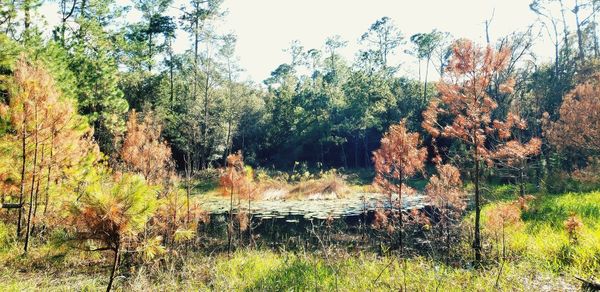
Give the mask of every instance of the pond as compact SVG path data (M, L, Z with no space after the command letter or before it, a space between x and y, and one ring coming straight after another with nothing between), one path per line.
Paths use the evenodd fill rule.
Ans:
M250 202L243 200L239 203L242 210L247 211L255 218L269 219L274 218L301 217L305 219L326 219L330 217L337 219L344 217L350 217L373 211L377 208L390 208L389 197L379 193L355 193L342 198L311 199L281 200L258 200ZM204 210L208 211L212 215L229 214L230 202L228 197L220 196L203 196L200 201ZM402 199L403 210L422 209L429 204L424 195L418 193L410 196L404 195ZM237 210L237 202L234 201L234 214ZM391 199L396 200L398 195L394 195Z

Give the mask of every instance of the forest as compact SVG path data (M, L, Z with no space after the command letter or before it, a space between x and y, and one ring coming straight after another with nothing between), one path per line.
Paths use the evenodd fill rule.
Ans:
M479 27L483 41L464 38L440 28L407 35L392 17L381 15L352 40L333 33L317 48L306 46L289 31L289 47L281 48L288 58L258 80L247 79L237 51L240 45L235 32L223 33L227 0L0 0L0 290L5 291L182 291L526 291L600 291L600 44L596 17L600 4L597 0L522 0L535 22L509 34L489 36L500 16L491 13ZM551 58L540 57L539 48L549 50ZM392 7L411 7L408 1ZM416 74L406 73L412 65Z

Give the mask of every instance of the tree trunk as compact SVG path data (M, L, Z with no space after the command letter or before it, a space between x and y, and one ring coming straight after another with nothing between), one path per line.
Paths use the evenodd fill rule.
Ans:
M563 25L563 39L565 51L565 55L568 56L570 55L570 50L569 33L566 18L564 11L565 11L563 0L559 0L559 1L561 8L561 13Z
M33 221L31 229L31 233L32 235L35 231L35 224L38 206L39 196L39 192L40 182L42 178L42 174L44 161L45 151L45 144L42 144L41 152L41 158L39 166L39 174L38 178L36 182L36 187L34 199L33 210Z
M594 0L590 2L592 2L593 31L594 52L594 57L597 58L599 57L599 47L597 31L596 12L596 1Z
M475 190L475 226L473 247L475 254L475 264L479 265L481 261L481 249L480 226L480 212L481 214L480 205L480 179L479 181L480 173L479 161L478 156L477 145L475 145L475 160L474 158L475 164L474 182Z
M402 178L401 178L398 187L398 209L399 215L399 241L400 253L400 257L404 257L404 248L403 237L404 233L403 226L403 220L402 199ZM402 171L400 171L400 177L403 177L402 176Z
M38 137L39 129L37 115L38 108L36 104L34 113L35 117L35 130L34 137L35 141L34 148L34 153L32 171L31 189L30 193L28 215L26 229L24 249L24 253L27 253L30 235L31 221L32 212L34 203L33 201L35 188L35 183L37 171L37 165L38 143Z
M189 151L187 151L184 157L186 181L186 194L187 200L186 204L187 210L186 224L189 223L190 219L190 208L191 186L191 174L192 166L191 159Z
M31 23L31 11L30 0L25 0L23 1L24 19L24 33L28 33Z
M23 201L25 189L25 183L26 161L27 157L26 148L26 137L27 133L26 126L26 121L27 109L26 107L23 114L21 142L22 141L22 154L21 177L20 185L19 204L22 206L19 208L17 224L17 236L20 237L21 233L22 225Z
M344 146L345 142L343 142L340 144L342 149L341 149L342 151L341 156L343 157L341 157L343 161L342 161L345 168L347 169L348 167L347 158L345 148Z
M114 250L113 249L114 253L113 264L110 275L109 282L107 286L107 290L105 291L110 292L111 290L112 286L115 275L115 273L118 268L119 262L120 245L118 242L117 244Z
M226 143L226 147L224 155L225 161L230 154L231 148L231 142L230 144L231 136L232 118L231 116L228 120L227 125Z
M522 164L519 170L519 186L520 196L523 198L525 195L525 162L522 162Z
M228 246L227 250L228 252L228 256L230 255L231 251L232 241L233 221L233 185L232 185L230 191L230 208L228 216L229 216L228 221L229 221L227 230L228 240ZM232 184L233 183L233 178L232 180Z
M358 156L359 142L357 138L355 136L354 141L354 167L357 168L359 167Z
M576 0L575 2L575 6L573 11L575 15L576 23L576 28L578 44L579 53L578 56L579 61L582 62L584 61L585 55L583 44L583 35L579 18L579 8L578 1Z
M169 56L170 60L169 63L170 93L170 99L171 109L175 108L174 107L174 80L173 59L173 54L172 41L172 37L169 37Z
M429 65L431 56L428 55L426 63L426 69L424 83L424 89L423 98L423 102L426 102L427 100L427 89L428 77Z
M47 210L49 202L49 190L51 179L51 174L52 166L53 160L52 162L53 156L53 150L54 132L53 130L51 134L50 149L50 155L49 159L47 177L47 181L45 191L45 196L44 209L43 214L45 215L47 212Z

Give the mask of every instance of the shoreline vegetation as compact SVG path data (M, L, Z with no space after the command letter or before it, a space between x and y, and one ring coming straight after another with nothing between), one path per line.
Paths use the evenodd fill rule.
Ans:
M383 254L367 251L352 251L333 245L323 249L299 250L272 249L267 247L241 248L231 254L196 251L193 247L177 251L168 258L154 261L147 265L122 268L122 275L115 280L117 289L133 291L172 289L213 290L275 291L291 289L358 291L366 290L386 291L403 288L429 291L440 289L451 291L478 290L499 290L507 291L535 289L543 291L577 291L582 283L574 277L591 278L600 267L600 220L600 193L537 194L527 211L522 214L522 223L506 226L504 244L493 230L485 234L487 260L481 269L474 269L469 261L460 260L444 265L443 255L432 251L426 256L415 254L401 260L393 250ZM6 291L35 290L101 290L105 288L106 262L111 255L61 248L50 242L37 246L26 258L19 253L20 246L6 226L2 226L3 246L0 254L3 264L1 280ZM515 197L515 187L506 185L495 187L490 197L491 202L483 208L484 217L493 220L493 213ZM573 213L580 214L582 223L578 244L572 243L563 223ZM470 252L470 247L462 245L453 253ZM485 229L493 229L491 222L484 222ZM506 253L503 258L499 254L503 248Z

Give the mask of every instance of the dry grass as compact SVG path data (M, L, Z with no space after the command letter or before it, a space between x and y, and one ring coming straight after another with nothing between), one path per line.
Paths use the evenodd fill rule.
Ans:
M288 182L283 179L273 178L260 179L255 182L259 198L270 200L284 200L305 199L309 198L314 199L328 199L343 198L350 194L353 190L348 185L344 178L337 174L328 174L321 177L302 180L295 182Z
M289 186L289 190L286 199L300 199L305 197L318 195L319 196L330 198L344 198L349 194L351 190L348 186L343 178L338 175L332 174L334 175L329 175L322 178L303 181L297 183Z

